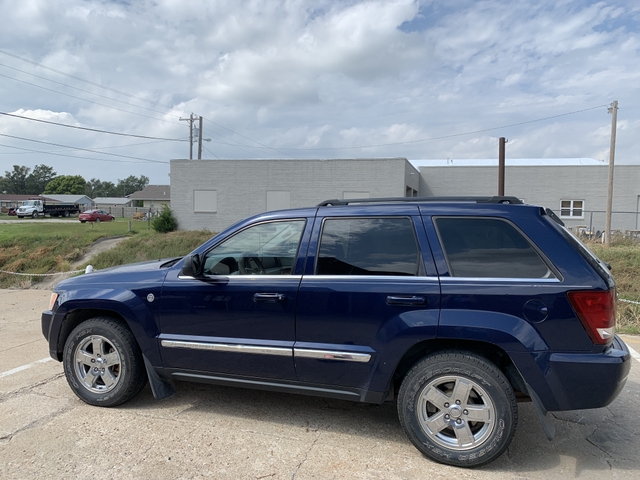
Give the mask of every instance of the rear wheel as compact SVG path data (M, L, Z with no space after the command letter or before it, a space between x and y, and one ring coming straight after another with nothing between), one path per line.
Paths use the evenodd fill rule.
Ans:
M141 352L131 331L123 324L109 317L97 317L84 322L74 329L66 341L63 354L63 363L65 375L71 388L80 399L89 404L107 407L116 406L129 400L139 393L146 383L147 379Z
M101 222L100 217L97 217L96 219L96 223L100 223Z
M70 215L69 211L64 211L63 213L63 217L67 218L67 217L71 216Z
M475 467L488 463L502 454L510 444L517 424L517 406L514 393L504 374L493 364L484 358L468 352L448 351L431 355L418 362L408 373L402 383L398 398L398 412L401 425L412 443L425 455L438 462L461 467Z

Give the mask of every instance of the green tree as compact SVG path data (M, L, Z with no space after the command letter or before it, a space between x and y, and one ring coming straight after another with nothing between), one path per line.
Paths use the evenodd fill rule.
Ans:
M159 216L154 217L151 222L151 227L156 231L160 233L165 233L170 232L176 230L178 226L177 221L173 215L172 211L167 205L163 205L163 209Z
M119 196L125 196L141 190L145 188L149 183L149 178L143 175L142 174L139 178L132 175L124 179L119 179L116 188Z
M52 167L43 164L41 165L36 165L31 174L27 178L27 189L29 194L35 194L37 195L42 194L47 184L57 175Z
M67 175L61 175L51 180L47 185L43 193L46 194L76 194L81 195L85 193L86 180L82 176L78 175L73 176Z
M13 165L13 171L5 171L5 175L2 179L2 184L0 189L6 193L11 194L26 194L33 193L28 191L28 178L31 170L29 167L23 166Z
M102 181L93 177L91 180L87 182L85 189L85 194L91 198L104 197L115 197L119 196L117 187L113 182L107 181Z

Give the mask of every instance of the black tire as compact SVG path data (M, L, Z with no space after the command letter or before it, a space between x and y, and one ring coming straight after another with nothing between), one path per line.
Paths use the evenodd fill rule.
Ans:
M63 217L68 218L70 215L69 211L64 211L63 213Z
M82 400L90 405L113 407L128 401L139 393L148 381L141 352L133 334L123 323L108 317L96 317L80 324L72 331L65 344L63 355L64 372L68 383L75 394Z
M517 405L514 392L505 376L495 365L484 358L473 353L458 351L445 351L428 356L414 365L403 380L399 393L397 406L400 423L411 442L426 456L438 462L459 467L477 467L493 461L507 449L514 435L518 418Z
M85 223L87 222L84 220L80 220L80 222L84 224Z
M38 218L38 213L39 212L36 211L32 212L32 218Z
M97 222L95 223L100 223L101 221L99 217L97 217L95 221Z

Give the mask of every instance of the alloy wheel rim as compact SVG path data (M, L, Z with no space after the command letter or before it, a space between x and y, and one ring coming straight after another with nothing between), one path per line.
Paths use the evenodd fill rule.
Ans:
M487 392L477 383L467 378L458 376L443 376L433 380L421 390L417 403L417 414L420 427L429 438L440 446L451 450L462 451L473 449L483 444L490 436L494 430L496 423L496 416L494 404Z
M121 358L118 352L111 342L105 337L97 335L92 335L82 340L76 347L74 355L74 362L75 374L84 387L91 392L103 394L113 390L118 384L121 378L122 373L121 364Z

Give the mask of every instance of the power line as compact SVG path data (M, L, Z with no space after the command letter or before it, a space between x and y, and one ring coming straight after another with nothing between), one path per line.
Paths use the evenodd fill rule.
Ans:
M6 75L0 74L0 76L38 88L58 94L86 102L101 106L126 113L127 113L154 120L177 125L182 125L177 122L172 121L158 118L127 110L93 101L55 90L51 89L35 84L14 78Z
M152 144L162 143L162 141L155 141L151 142L141 142L129 144L121 145L116 145L101 147L93 147L94 150L105 150L117 148L125 148L133 146L147 145ZM51 153L69 151L75 151L75 148L65 148L65 149L53 151L54 152L48 151L34 151L37 153ZM16 152L0 152L0 155L16 155ZM24 153L25 154L30 153L30 149L29 151ZM18 148L16 147L8 147L11 148ZM77 158L76 156L72 158Z
M114 135L146 139L168 141L186 141L181 139L173 139L157 137L139 135L122 133L84 127L70 125L57 122L48 121L20 115L0 112L0 116L1 115L33 121L43 123L70 128L107 134Z
M128 92L123 92L113 88L105 86L65 72L61 71L45 65L11 53L0 49L0 53L17 59L22 61L51 71L64 76L101 88L141 101L154 105L158 105L166 108L173 109L173 106L169 106L127 93Z
M155 163L161 163L165 164L170 162L143 158L104 152L100 152L93 150L79 147L75 147L49 142L5 134L0 133L0 136L38 143L56 146L64 148L69 148L81 151L86 151L92 153L98 153L98 154L138 160Z
M394 142L381 144L363 145L359 146L343 147L306 148L297 148L279 147L288 150L304 151L329 150L346 150L368 148L389 146L402 145L425 142L428 141L444 139L480 133L517 126L534 123L542 121L579 113L604 107L608 107L608 104L605 104L565 113L532 120L494 127L467 132L427 138L402 142Z
M219 160L220 160L220 157L219 157L204 146L203 147L204 149L212 155Z
M94 92L53 80L49 78L38 75L4 64L0 64L0 66L14 70L18 72L48 81L59 85L103 98L137 108L160 114L164 114L167 112L162 112L154 109L137 105L131 103ZM7 76L6 78L8 78L34 86L39 86L16 78ZM77 99L81 97L73 97Z
M291 156L280 150L301 151L347 150L411 144L475 134L548 120L608 106L607 104L593 107L528 121L455 134L427 138L402 142L394 142L346 147L300 148L278 147L282 150L271 147L241 134L208 119L206 121L216 126L257 144L262 147L290 157ZM154 105L157 105L171 110L175 107L156 102L87 80L83 78L49 67L45 65L5 51L0 49L0 53L30 64L43 68L64 76L131 98ZM176 123L113 107L59 92L53 91L60 94L110 108L156 120L172 123ZM53 90L0 74L1 76L51 91ZM259 148L246 145L242 146L249 148ZM131 105L137 108L145 108L140 106ZM237 148L240 146L228 144Z
M102 161L106 162L123 163L148 163L145 161L135 161L119 160L102 158L88 157L78 156L58 153L54 152L46 151L42 151L13 146L4 144L0 144L1 148L2 147L10 148L24 151L26 153L34 153L51 155L83 160ZM95 153L101 153L100 151ZM167 161L162 163L168 163Z
M206 121L213 124L220 128L224 129L237 135L245 139L253 142L256 143L264 148L275 151L275 152L289 157L291 156L284 152L282 152L274 148L257 141L238 133L211 120L209 120L205 118Z
M167 105L152 101L124 92L72 75L25 58L2 50L0 50L0 53L39 67L49 70L64 76L101 88L141 101L166 108L170 110L174 110L175 106ZM172 123L177 123L152 117L102 104L78 97L53 90L28 82L4 75L0 75L1 76L33 86L81 100L110 108L127 113L137 115L156 120ZM290 155L256 141L252 139L210 120L204 119L209 122L234 134L260 145L265 148L269 149L286 156ZM146 108L140 106L130 105L139 108ZM85 91L76 87L70 87L83 91ZM116 99L110 99L112 100L124 103ZM33 74L29 74L41 78L43 78ZM94 94L102 97L102 95ZM59 83L52 80L52 82ZM187 113L183 111L181 113Z

